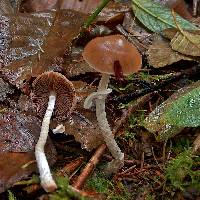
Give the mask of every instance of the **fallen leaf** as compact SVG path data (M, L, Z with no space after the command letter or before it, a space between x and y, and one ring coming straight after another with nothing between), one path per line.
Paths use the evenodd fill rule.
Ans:
M35 160L34 152L34 148L39 136L40 131L41 121L35 117L31 116L27 116L18 112L15 113L10 111L0 114L0 169L1 167L0 174L0 192L4 191L11 186L17 181L21 180L21 179L26 177L33 172L37 170L36 164L28 164L29 163ZM45 147L47 153L47 157L51 165L55 163L56 157L56 152L54 147L49 139ZM27 167L23 168L21 167L27 163Z
M84 13L91 13L98 5L101 1L102 0L83 0L85 1L75 0L72 1L66 0L61 1L57 0L43 0L41 3L41 0L28 0L24 2L23 6L27 12L38 12L55 9L69 9L78 11Z
M164 30L164 34L169 38L171 39L170 46L171 44L172 49L186 55L195 56L200 56L200 32L199 30L195 31L189 31L173 29L166 29L168 30Z
M35 77L45 71L52 70L62 65L64 61L64 57L69 49L71 45L72 40L78 35L80 28L84 21L87 16L75 11L67 10L63 10L58 12L40 13L29 15L31 14L21 14L13 16L10 15L6 16L2 16L0 20L3 28L2 31L4 35L5 44L1 46L2 50L0 56L1 62L2 72L12 84L16 85L19 88L21 88L25 81L29 80L31 77Z
M176 28L176 24L175 23L170 9L161 5L157 3L153 2L153 0L132 0L132 6L135 16L150 30L157 33L162 33L163 30L169 28ZM178 15L177 14L176 19L177 21L183 29L193 30L197 30L197 27L193 24Z
M84 13L90 13L100 4L101 0L86 0L82 1L78 0L69 1L63 0L61 3L60 8L63 9L70 9L78 11Z
M172 96L171 96L169 101L172 103L166 107L165 110L163 117L165 121L173 125L175 125L181 127L196 127L200 126L200 117L199 113L200 109L200 97L199 99L200 93L200 81L198 81L188 86L181 89Z
M89 110L85 110L84 112L74 112L70 120L63 122L63 126L64 125L66 130L65 134L74 136L76 141L80 143L82 148L87 150L90 151L97 147L101 144L103 143L103 139L100 128L99 128L97 124L95 112L93 112Z
M0 101L2 101L6 100L7 95L12 94L14 93L14 89L10 87L11 86L7 83L1 78L0 79Z
M149 64L155 68L158 68L170 65L181 60L192 60L190 57L186 56L175 51L170 47L169 41L157 35L156 35L153 40L152 44L150 45L148 50L146 53L148 56L148 60Z
M165 141L171 137L172 137L180 132L185 127L196 127L200 125L200 118L199 114L200 106L200 101L199 97L200 93L200 81L198 81L194 83L181 89L176 92L169 98L164 102L162 104L155 108L144 121L144 125L150 132L154 133L158 132L157 135L157 139L163 141Z
M9 13L13 13L14 11L11 5L10 0L1 0L0 3L0 15L9 14Z
M37 168L35 163L30 164L28 167L24 168L22 168L22 166L30 162L35 160L34 153L26 152L28 153L17 153L5 152L1 152L0 155L0 169L1 167L0 174L0 193L4 192L4 191L10 187L16 182L24 178L25 178L33 172Z

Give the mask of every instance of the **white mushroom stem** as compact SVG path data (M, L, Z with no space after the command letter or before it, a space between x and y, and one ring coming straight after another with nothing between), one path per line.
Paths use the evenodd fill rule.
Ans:
M44 152L44 146L45 146L48 135L49 129L50 120L54 109L56 98L56 94L52 92L53 93L50 93L48 105L45 115L43 119L40 135L39 139L35 147L35 155L39 172L40 174L41 185L46 192L51 192L58 188L51 174L50 170L45 153Z
M84 106L86 108L90 107L92 103L91 103L94 98L96 105L96 115L98 123L99 126L102 131L103 137L106 144L108 148L115 160L113 160L110 164L107 169L108 173L110 171L115 172L124 165L124 155L121 151L115 140L106 116L105 105L105 101L108 93L112 92L111 91L110 89L107 89L109 81L109 77L111 77L107 74L103 74L99 84L97 92L92 94L88 96L85 101Z

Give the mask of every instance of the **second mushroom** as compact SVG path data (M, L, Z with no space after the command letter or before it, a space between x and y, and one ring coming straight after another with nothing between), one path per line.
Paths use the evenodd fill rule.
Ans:
M122 153L115 140L106 116L105 105L105 101L107 96L112 90L108 88L109 81L110 75L120 76L129 74L137 72L141 69L142 62L142 58L136 47L131 43L126 40L122 35L110 35L112 36L98 37L92 40L88 43L84 49L83 53L83 57L88 64L97 71L102 73L102 77L99 83L98 90L87 97L84 103L84 108L89 109L92 105L94 100L96 107L96 115L99 127L101 128L104 140L109 150L114 158L114 160L108 165L107 170L108 173L116 173L124 164L124 154Z
M51 117L54 111L54 116L58 119L65 119L70 115L74 108L76 103L76 99L75 90L72 83L64 76L62 74L55 72L45 72L36 78L33 83L33 93L32 97L33 101L37 106L38 115L39 115L43 118L40 135L37 143L35 147L35 155L39 172L40 174L41 185L46 192L53 192L57 187L57 186L51 174L47 160L45 155L44 148L47 138L49 130L49 126ZM55 106L55 112L54 110Z

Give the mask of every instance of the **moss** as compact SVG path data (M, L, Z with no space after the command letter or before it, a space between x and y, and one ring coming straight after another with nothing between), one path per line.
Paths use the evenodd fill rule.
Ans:
M8 199L11 200L17 200L13 193L9 190L8 191Z
M107 200L129 200L133 199L132 196L132 194L128 192L122 183L115 184L111 181L101 172L94 175L87 181L87 186L95 190L97 192L106 194L105 195ZM120 190L120 192L118 191ZM120 189L119 188L120 186ZM117 188L119 189L116 189Z
M172 185L176 188L184 191L186 188L191 187L192 187L200 191L200 170L199 170L195 168L195 164L199 158L195 157L197 156L192 155L192 150L190 149L188 149L178 155L175 159L171 160L168 165L165 172L166 176L166 179L170 181Z
M51 197L48 199L53 200L68 200L75 199L82 200L86 200L86 198L79 195L70 190L71 189L67 186L69 186L69 182L67 177L58 177L57 176L56 181L58 188L55 193L54 193L48 196Z

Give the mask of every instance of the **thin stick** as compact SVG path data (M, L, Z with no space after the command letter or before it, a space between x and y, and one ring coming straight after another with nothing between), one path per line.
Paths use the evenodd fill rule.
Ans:
M83 170L77 180L73 185L73 187L79 190L82 188L85 182L91 173L93 171L100 160L102 156L106 149L106 145L104 144L103 144L99 146L92 157L91 158L84 169Z

